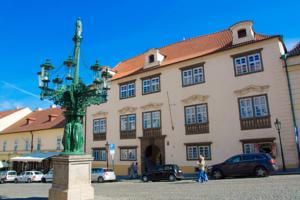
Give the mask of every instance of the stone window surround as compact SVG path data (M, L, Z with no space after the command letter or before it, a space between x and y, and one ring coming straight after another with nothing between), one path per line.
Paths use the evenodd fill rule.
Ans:
M189 159L188 156L188 147L191 146L197 146L198 149L200 145L201 146L209 146L209 157L204 159L207 160L212 160L212 149L211 151L212 147L211 149L212 142L198 142L196 143L184 143L184 144L186 147L186 160L189 161L194 161L199 159L200 158L194 159Z
M136 83L135 85L136 80L130 80L132 81L128 81L120 83L119 84L119 98L120 100L125 99L132 98L136 96ZM134 84L134 95L132 96L128 96L128 85L130 84ZM126 97L122 97L121 94L121 87L125 85L127 85L126 93Z
M182 87L186 87L195 85L205 83L205 73L204 66L205 62L200 62L202 63L194 64L192 65L179 68L181 71L181 77ZM202 67L203 73L203 79L202 81L198 83L188 84L185 85L183 79L183 74L185 70L193 69L196 68L200 68L198 67ZM192 77L193 79L193 74Z
M135 146L119 146L120 154L120 158L119 156L120 161L137 161L137 148L139 147ZM122 155L121 151L124 150L133 150L131 149L135 150L135 159L122 159Z

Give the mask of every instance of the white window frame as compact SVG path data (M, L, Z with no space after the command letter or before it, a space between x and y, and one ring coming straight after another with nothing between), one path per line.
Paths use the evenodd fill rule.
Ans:
M161 111L151 111L147 112L143 112L143 129L160 128L161 128Z
M3 147L2 148L3 152L6 152L7 148L7 141L3 141Z
M132 97L136 96L135 95L135 82L132 82L128 83L120 84L120 99L124 99Z
M41 138L37 138L37 146L36 150L39 151L43 148L40 147L42 146L42 142Z
M121 121L120 124L121 127L120 128L121 131L131 131L136 129L135 125L136 123L136 115L134 114L131 114L127 115L121 115L120 118Z
M92 149L92 153L94 158L94 161L106 161L106 152L105 148L100 148L102 149Z
M188 86L203 83L205 82L204 75L204 66L199 66L195 67L192 67L188 69L183 69L182 72L182 82L183 86Z
M106 127L107 125L106 126L107 121L106 123L106 118L100 118L98 119L94 119L93 122L93 134L106 134Z
M143 94L148 94L158 92L160 91L160 76L154 76L156 77L147 78L142 80L142 87L143 89L142 94L145 95Z
M262 117L269 116L269 110L268 106L267 95L265 94L261 95L260 95L245 97L239 99L240 113L240 115L241 119L256 118Z
M188 145L186 146L186 150L187 160L198 160L200 155L205 156L203 157L207 160L211 160L212 159L211 152L211 144L196 144L192 145Z
M204 104L200 104L188 106L185 107L185 122L187 125L194 124L203 124L208 123L208 106L205 102Z
M18 151L18 140L15 140L14 143L14 151Z
M236 76L252 73L263 71L262 59L260 51L255 53L251 53L247 55L236 57L234 59L234 67Z
M127 148L123 147L125 148L120 148L120 161L136 161L137 159L137 148L129 147Z

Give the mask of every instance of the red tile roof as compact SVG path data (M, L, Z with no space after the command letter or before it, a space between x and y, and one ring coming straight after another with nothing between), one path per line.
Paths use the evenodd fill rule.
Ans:
M231 44L233 40L231 31L227 28L226 30L211 34L201 36L182 41L160 48L159 49L161 54L165 56L164 60L160 66L165 66L174 63L202 56L221 51L251 43L253 43L267 39L275 37L281 37L277 35L275 36L268 36L260 34L255 34L255 40L236 45ZM112 80L120 79L127 76L146 71L143 68L145 60L144 53L137 56L124 61L119 63L113 70L117 72L114 76Z
M293 49L289 51L288 56L293 56L300 55L300 42L298 42L298 43Z
M1 134L6 133L12 133L30 131L45 130L47 129L62 128L64 127L65 119L63 114L64 110L59 108L49 108L51 109L43 110L38 110L33 112L28 115L2 131ZM50 120L49 115L53 116L57 116L54 120Z
M3 111L0 111L0 119L5 117L18 111L24 109L22 108L18 109L10 110Z

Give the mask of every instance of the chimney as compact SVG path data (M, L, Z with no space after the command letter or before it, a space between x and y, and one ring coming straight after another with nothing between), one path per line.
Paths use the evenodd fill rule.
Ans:
M57 114L50 114L49 116L48 114L49 120L50 122L54 121L58 116Z
M56 108L58 107L54 104L50 106L51 109Z
M40 108L37 108L36 111L42 111L44 109Z
M27 124L28 125L37 120L36 119L36 118L29 117L26 119L27 121L26 125Z

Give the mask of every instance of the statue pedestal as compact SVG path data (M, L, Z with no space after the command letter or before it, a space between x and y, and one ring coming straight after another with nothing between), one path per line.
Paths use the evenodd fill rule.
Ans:
M49 191L49 200L94 200L94 189L91 184L91 163L94 158L89 155L62 155L60 156L56 156L52 158L53 163L54 175L53 180L52 187Z

